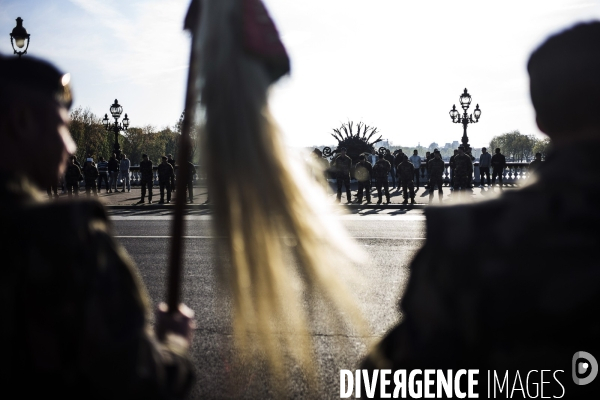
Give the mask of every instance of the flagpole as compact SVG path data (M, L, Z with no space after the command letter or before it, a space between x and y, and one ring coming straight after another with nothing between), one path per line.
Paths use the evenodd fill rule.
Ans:
M200 15L200 0L192 0L185 22L184 29L189 30L192 34L187 86L185 102L185 111L181 129L181 137L179 142L178 159L184 161L179 163L176 184L175 209L172 227L172 238L168 273L167 304L170 313L177 312L181 297L182 259L184 249L183 243L184 219L186 200L186 184L194 177L190 176L190 169L188 165L188 160L191 153L190 132L192 122L194 118L197 105L196 83L197 79L197 57L196 53L197 33L197 25Z

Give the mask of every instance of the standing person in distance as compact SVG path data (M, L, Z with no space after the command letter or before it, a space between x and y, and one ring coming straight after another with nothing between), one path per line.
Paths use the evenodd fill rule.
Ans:
M455 165L454 178L454 189L458 191L458 190L465 191L470 188L470 177L472 174L472 164L470 156L464 152L464 148L461 144L458 149L458 155L455 156L454 161Z
M89 197L91 195L90 192L93 192L94 196L98 196L96 184L99 179L99 172L93 161L91 157L86 159L86 161L84 164L83 172L85 188L86 195Z
M487 185L490 186L490 170L492 157L490 153L489 154L484 146L482 149L482 153L479 160L480 178L480 183L479 187L483 187L484 183L484 174L487 178Z
M366 196L367 204L371 204L371 180L373 173L373 167L370 162L367 161L365 156L361 155L358 162L355 167L355 176L358 182L357 204L361 204L363 197L363 190Z
M414 176L415 192L418 191L420 184L420 175L422 160L420 156L418 154L418 150L415 149L412 156L411 156L409 160L413 164L414 170ZM411 181L413 180L412 178Z
M428 189L430 188L429 183L430 172L429 167L429 163L434 157L434 155L429 151L427 151L426 154L425 161L426 167L426 171L428 178L428 179L425 185L425 188Z
M189 204L190 203L194 203L194 195L193 191L194 177L196 173L196 168L192 162L188 161L186 164L189 170L188 180L186 183L186 191L188 195ZM186 193L184 191L184 197ZM208 199L207 197L207 201L208 203Z
M113 193L112 192L114 188L115 194L117 191L117 183L119 171L119 161L117 161L115 154L112 154L108 162L109 185L109 193Z
M398 149L395 153L395 157L394 161L396 166L396 174L397 186L395 190L400 191L402 186L402 182L398 171L398 167L404 160L405 154L404 154L402 149Z
M101 191L102 183L104 180L106 191L107 194L109 191L108 168L108 162L101 156L100 155L99 160L99 161L97 165L98 175L97 190L99 194Z
M332 160L331 165L333 167L336 178L337 184L337 202L341 203L342 185L346 186L345 187L346 193L347 203L351 203L350 175L350 171L352 164L352 159L346 155L346 148L342 147L339 154Z
M166 189L167 195L167 203L170 203L171 199L171 182L174 177L174 173L173 169L166 156L162 156L162 162L158 166L158 175L160 195L160 199L159 204L165 204L164 198L165 192Z
M123 188L121 192L125 192L126 187L128 192L130 192L130 161L127 157L126 154L122 153L120 162L119 167L119 172L121 180L123 184Z
M385 194L386 200L386 204L390 204L389 184L388 177L389 172L391 168L391 164L386 160L382 154L379 154L377 163L373 167L373 173L376 179L376 185L378 196L378 205L382 203L382 188Z
M429 189L429 203L431 204L433 200L434 194L434 190L437 185L438 188L438 194L440 204L442 202L443 192L443 174L445 170L445 164L441 157L441 153L438 151L434 151L433 158L429 161L428 166L430 172Z
M140 162L141 184L141 200L136 204L143 204L145 201L146 191L148 191L148 204L152 204L152 190L154 181L153 170L153 166L152 161L148 158L147 154L142 154L142 161Z
M501 149L496 147L494 156L492 156L491 160L491 164L493 169L492 174L492 187L494 186L496 181L496 177L498 177L500 190L502 190L503 180L503 173L506 166L506 160L505 156L501 154Z
M395 159L393 155L391 153L389 149L386 149L385 155L384 157L390 164L391 168L389 173L390 173L392 180L392 188L396 188L396 179L395 175L396 175L395 163Z
M458 150L456 149L454 150L453 151L453 155L451 156L449 160L450 176L450 190L452 191L454 188L454 178L455 162L455 158L458 154Z
M172 167L174 172L176 169L176 163L171 154L168 154L167 157L167 161ZM170 182L171 186L171 191L174 192L175 192L176 186L175 181L175 177L174 175Z
M535 154L535 159L530 163L528 169L530 174L536 171L542 164L542 159L541 161L542 154L539 152Z
M82 173L79 167L75 164L76 158L74 155L71 155L69 159L70 161L67 167L65 175L65 179L67 192L69 197L72 197L73 193L77 196L79 196L79 183L83 178Z
M413 177L416 176L415 168L413 162L409 160L405 154L403 162L398 166L398 174L402 182L403 194L404 199L403 204L408 204L408 198L410 198L412 204L416 204L415 197L415 190L413 181ZM415 155L417 152L415 149Z

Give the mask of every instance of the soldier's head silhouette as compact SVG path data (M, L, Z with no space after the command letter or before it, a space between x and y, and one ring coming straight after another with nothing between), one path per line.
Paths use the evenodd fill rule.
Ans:
M39 186L45 186L51 184L66 166L69 154L75 153L76 147L67 130L68 112L72 102L69 74L64 74L51 64L31 57L21 58L0 56L0 130L0 138L5 154L0 160L0 170L12 175L17 174L24 176Z
M530 89L532 102L536 112L536 120L540 129L551 137L554 142L571 139L575 137L600 137L597 129L600 125L600 114L598 110L600 103L600 36L600 21L581 23L550 37L532 53L527 66L530 78Z

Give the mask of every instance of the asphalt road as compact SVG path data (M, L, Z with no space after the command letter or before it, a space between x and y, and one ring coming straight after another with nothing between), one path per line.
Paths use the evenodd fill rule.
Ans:
M298 374L291 373L285 394L277 392L270 386L266 368L259 364L241 366L237 363L231 337L229 299L217 285L212 261L216 251L211 226L210 214L206 211L199 211L188 216L185 244L185 272L183 294L184 302L196 311L197 325L192 351L198 378L190 398L197 399L213 399L240 398L253 399L286 398L339 398L339 369L355 369L367 350L367 343L385 334L400 318L397 305L408 276L408 266L415 253L423 244L425 235L423 211L391 210L387 212L374 210L367 210L353 214L337 216L358 245L368 253L368 261L356 269L360 278L352 284L351 289L371 327L372 337L362 338L342 327L332 327L325 316L315 322L312 330L316 351L320 389L318 394L308 392L306 380ZM169 247L170 215L163 211L132 212L119 210L111 213L117 238L137 263L154 305L165 299L165 285L167 258Z

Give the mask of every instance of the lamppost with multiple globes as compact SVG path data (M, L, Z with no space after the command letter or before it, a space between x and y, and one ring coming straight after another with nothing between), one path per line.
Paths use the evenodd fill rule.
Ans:
M471 103L472 99L466 88L465 87L463 94L460 96L459 101L463 110L462 117L454 104L452 109L449 113L453 123L461 123L463 126L463 131L462 144L464 148L465 153L471 154L471 149L469 143L468 145L467 128L468 124L474 123L478 122L481 115L481 111L477 103L476 108L471 115L467 114L467 111Z
M23 26L23 19L19 17L16 20L17 24L10 34L11 42L15 55L16 53L20 57L24 54L26 54L30 41L30 35L27 31ZM16 48L21 49L25 46L25 49L21 51Z
M119 132L122 130L127 131L129 124L129 119L126 113L121 125L118 121L123 111L122 106L118 102L116 98L110 109L111 114L114 119L114 123L110 123L107 113L102 121L104 126L107 131L113 131L115 135L114 139L114 143L113 152L116 156L119 160L121 152L120 147L118 140Z

